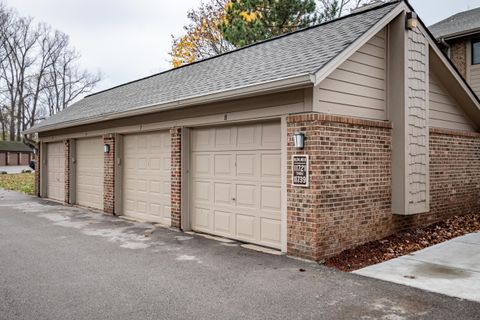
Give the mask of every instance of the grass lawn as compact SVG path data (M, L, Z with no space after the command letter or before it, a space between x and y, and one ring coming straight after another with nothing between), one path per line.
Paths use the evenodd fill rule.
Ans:
M0 174L0 188L17 191L30 195L34 195L34 173L20 173L18 174Z

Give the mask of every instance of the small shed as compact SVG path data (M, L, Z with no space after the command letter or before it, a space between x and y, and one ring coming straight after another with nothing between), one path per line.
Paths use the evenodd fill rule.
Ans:
M11 141L0 141L0 166L6 166L29 165L30 161L34 159L33 149L29 146L21 142Z

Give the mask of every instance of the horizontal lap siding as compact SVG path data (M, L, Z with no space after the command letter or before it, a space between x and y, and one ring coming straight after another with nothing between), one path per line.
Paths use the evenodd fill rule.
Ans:
M480 65L474 65L470 67L470 84L472 88L479 97L480 95Z
M386 29L381 31L349 58L320 84L316 89L315 96L315 111L326 113L353 116L364 118L382 120L386 120Z
M436 74L430 70L430 103L429 122L431 127L434 127L450 129L474 131L475 129L465 113L439 80Z

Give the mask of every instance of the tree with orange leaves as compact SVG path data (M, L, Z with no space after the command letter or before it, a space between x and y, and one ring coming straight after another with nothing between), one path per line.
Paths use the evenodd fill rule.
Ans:
M219 28L220 22L223 21L225 14L225 6L228 0L211 0L208 2L202 2L199 8L188 12L188 17L192 23L184 27L185 31L184 35L177 38L173 37L172 50L170 54L172 58L171 62L173 67L177 67L200 60L232 50L235 47L225 40Z

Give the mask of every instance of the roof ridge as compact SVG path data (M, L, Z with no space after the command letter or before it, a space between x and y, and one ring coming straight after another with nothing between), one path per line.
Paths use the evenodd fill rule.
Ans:
M352 17L359 15L365 14L369 12L378 10L387 6L400 3L406 0L386 0L388 1L382 4L362 11L354 12L338 18L314 25L303 28L287 33L267 39L263 40L226 52L210 57L187 64L181 66L176 68L173 68L131 81L108 88L88 95L83 98L87 98L101 94L115 89L158 76L164 74L194 65L230 54L256 46L266 43L270 42L299 33L303 32L323 26Z

